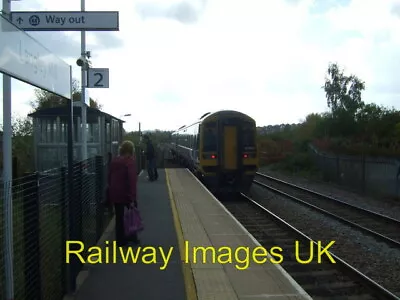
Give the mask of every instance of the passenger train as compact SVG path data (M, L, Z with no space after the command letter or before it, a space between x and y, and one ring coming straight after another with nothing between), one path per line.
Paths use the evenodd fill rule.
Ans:
M207 113L202 116L198 120L187 126L183 126L171 134L172 141L170 145L172 157L187 167L213 192L229 192L227 193L247 192L251 186L256 173L259 167L259 158L256 140L256 121L247 115L240 112L228 110L224 110L211 113Z

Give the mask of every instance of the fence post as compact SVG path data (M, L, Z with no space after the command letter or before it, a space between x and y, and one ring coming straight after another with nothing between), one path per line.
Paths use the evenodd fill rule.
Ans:
M19 169L18 171L18 158L15 156L13 156L12 161L12 171L13 179L19 178L18 173Z
M362 156L362 162L361 160L362 166L362 176L361 180L362 188L362 192L365 193L366 191L366 157L364 153L364 150Z
M337 178L336 182L340 184L342 183L341 180L340 164L340 160L339 155L336 155L336 172L337 170L336 174Z
M95 159L95 169L96 175L95 188L96 210L96 242L99 240L102 234L104 228L103 227L103 220L104 208L103 203L104 197L103 174L104 170L103 163L103 157L101 156L96 156Z
M87 163L87 161L79 161L77 165L77 170L76 179L77 189L76 187L77 196L74 201L75 203L76 210L75 211L77 218L76 222L77 226L77 239L83 242L83 232L82 221L83 213L82 208L83 210L82 204L83 198L82 200L83 184L83 169L84 163ZM79 268L81 267L81 263L79 259ZM78 275L79 271L78 271L76 275Z
M329 177L327 169L326 164L327 157L324 155L321 157L322 163L321 162L323 174L323 179L325 182L329 182Z
M83 209L82 205L83 199L83 190L84 186L83 170L84 163L83 161L79 163L78 176L78 182L77 180L79 187L78 191L79 195L80 196L76 199L79 199L79 201L77 201L77 206L79 214L78 213L79 218L78 221L79 235L79 239L82 240L83 236L83 228L82 224L83 214ZM87 160L85 163L87 164Z
M69 227L69 240L74 241L82 241L82 201L81 197L82 179L82 162L76 162L73 167L73 190L69 192L69 214L70 218ZM70 257L70 262L69 279L72 290L75 290L76 286L76 278L81 268L82 264L80 260L74 255ZM74 244L70 245L70 250L78 250L79 247Z
M34 300L41 299L41 283L40 260L40 221L39 223L40 215L39 197L38 188L38 182L39 178L38 173L25 173L23 179L23 195L24 243L24 266L25 282L29 283L30 289L25 295L25 299L29 300L30 299Z
M66 255L66 243L68 239L67 234L67 200L68 202L67 193L67 186L66 173L67 175L66 167L60 167L60 174L61 196L61 242L62 248L61 253L62 251L61 261L65 261ZM63 280L61 284L62 288L63 294L66 294L68 290L68 278L67 267L64 262L61 266L62 269L61 272Z

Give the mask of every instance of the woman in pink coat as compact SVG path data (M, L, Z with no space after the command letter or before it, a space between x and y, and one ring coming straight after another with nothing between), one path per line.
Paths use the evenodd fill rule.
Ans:
M124 231L124 208L133 205L137 208L137 167L134 154L134 144L129 141L123 141L119 150L119 156L114 158L109 165L108 176L108 191L107 193L108 203L114 205L115 213L115 227L116 241L118 246L125 246L130 240L136 243L140 242L136 234L131 237L126 237Z

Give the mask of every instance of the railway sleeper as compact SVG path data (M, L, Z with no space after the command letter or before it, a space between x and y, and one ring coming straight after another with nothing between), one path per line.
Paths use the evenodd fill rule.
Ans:
M304 272L318 271L325 270L332 270L332 265L324 264L318 264L314 262L309 263L311 264L303 265L298 263L297 260L292 257L288 256L286 256L286 260L282 263L282 267L289 272L302 272L304 269ZM337 272L337 271L338 270L334 271Z
M288 236L288 234L284 232L280 231L272 231L271 233L271 230L267 229L263 231L268 235L270 235L276 237L278 239L283 238L281 239L286 239Z
M304 285L299 282L299 285L300 283L303 289L304 289L309 293L311 293L318 296L327 295L327 296L333 293L336 295L351 295L358 294L356 290L357 289L362 289L359 285L352 281L341 282L337 281L336 282L332 282L328 284L322 284L322 285L318 282L313 283L315 284L304 284Z
M301 277L309 278L312 276L318 277L327 276L333 276L337 274L337 271L335 270L329 269L323 270L319 269L321 270L315 270L309 271L309 270L302 272L303 271L295 272L291 272L291 276L298 278L303 278Z
M394 240L399 240L400 242L400 237L398 233L394 232L389 232L391 233L386 234L386 236Z
M287 245L293 245L293 249L294 247L294 241L296 241L292 238L288 237L287 238L285 237L281 237L275 238L274 236L273 240L278 246L283 247L282 245L284 244Z
M333 284L340 283L344 283L346 284L350 282L352 287L353 286L357 286L359 285L352 280L346 277L345 279L337 278L336 274L332 275L322 275L308 276L307 278L306 274L302 274L304 275L298 277L294 275L290 275L301 285L304 286L317 284L328 288Z
M275 234L287 235L287 233L283 232L281 228L278 228L270 226L270 227L272 227L267 229L268 233Z
M260 226L258 225L251 225L245 223L245 222L241 223L243 224L243 226L247 228L247 230L251 231L252 230L259 230L260 228ZM265 234L264 232L263 234Z
M348 295L342 296L337 296L331 297L328 299L337 300L376 300L376 297L374 297L368 294L363 294L355 296ZM312 298L314 299L312 300L326 300L327 298L328 297L321 296L317 296Z
M251 226L255 226L260 228L260 227L264 230L268 228L269 227L269 223L264 219L265 220L260 221L253 225Z

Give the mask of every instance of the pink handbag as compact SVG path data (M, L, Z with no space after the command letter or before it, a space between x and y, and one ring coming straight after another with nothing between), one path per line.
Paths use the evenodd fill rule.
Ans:
M144 229L141 217L139 211L136 207L132 206L128 208L125 207L124 214L124 223L125 235L128 237L133 235L143 230Z

